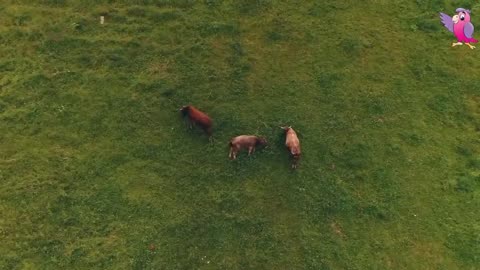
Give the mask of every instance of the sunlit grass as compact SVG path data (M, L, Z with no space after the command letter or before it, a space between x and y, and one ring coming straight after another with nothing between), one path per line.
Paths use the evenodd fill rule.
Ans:
M94 1L45 0L39 1L9 1L0 8L0 147L0 269L312 269L474 269L480 265L479 189L480 69L477 51L464 47L450 48L453 37L439 24L437 12L452 13L458 4L443 1L400 1L393 6L390 1L328 1L324 2L183 0L135 1ZM228 139L239 134L266 135L271 145L249 157L243 152L237 161L228 161ZM190 102L214 118L214 140L210 143L200 130L188 130L177 109ZM280 125L293 125L302 141L303 156L298 171L291 171ZM472 9L474 25L480 6L462 0L458 5ZM105 24L100 24L99 16L105 16Z

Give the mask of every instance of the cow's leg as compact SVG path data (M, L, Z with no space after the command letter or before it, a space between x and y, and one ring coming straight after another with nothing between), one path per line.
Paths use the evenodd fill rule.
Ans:
M229 158L232 159L233 153L233 146L230 147Z
M294 155L293 157L292 168L295 169L298 167L298 164L300 157L299 155Z
M190 124L190 119L188 117L185 119L183 119L183 124L184 122L185 126L187 126L188 129Z
M241 147L237 145L238 146L235 146L234 150L233 154L234 152L234 159L238 158L237 157L237 155L241 149Z
M231 148L230 152L231 152L230 158L234 160L237 158L238 149L239 148L235 146L231 146Z
M252 152L253 154L254 149L253 145L252 147L251 145L248 149L248 154L249 156Z

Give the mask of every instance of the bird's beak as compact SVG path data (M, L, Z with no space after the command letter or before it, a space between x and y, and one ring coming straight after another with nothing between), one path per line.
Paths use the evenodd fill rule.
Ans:
M458 15L454 15L452 18L452 20L454 24L458 23L459 19L459 16Z

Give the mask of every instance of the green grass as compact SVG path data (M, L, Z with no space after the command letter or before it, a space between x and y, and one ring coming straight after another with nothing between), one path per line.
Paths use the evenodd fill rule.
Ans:
M453 36L442 27L437 16L440 11L451 14L459 5L472 10L472 23L480 24L480 5L474 1L347 1L299 1L249 0L242 1L140 0L134 1L8 0L0 8L0 265L1 269L460 269L478 269L480 260L480 52L463 46L450 48ZM249 157L242 153L237 161L228 161L228 139L241 133L267 136L271 145ZM207 112L215 120L213 143L197 129L189 131L177 110L188 102ZM298 171L291 171L279 125L292 125L299 133L304 153ZM98 22L101 14L107 19L103 26Z

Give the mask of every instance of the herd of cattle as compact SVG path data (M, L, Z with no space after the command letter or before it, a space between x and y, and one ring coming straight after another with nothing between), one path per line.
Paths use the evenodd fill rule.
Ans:
M243 149L248 149L248 155L252 154L255 150L256 147L267 145L267 141L265 138L252 135L241 135L231 139L229 143L230 148L229 157L231 159L236 159L238 152ZM190 105L186 106L183 106L180 110L183 116L188 118L190 127L191 128L195 125L201 128L211 139L212 133L212 119L205 113ZM292 158L292 168L296 169L297 168L301 153L300 144L297 134L291 127L280 127L285 131L286 139L285 144Z

